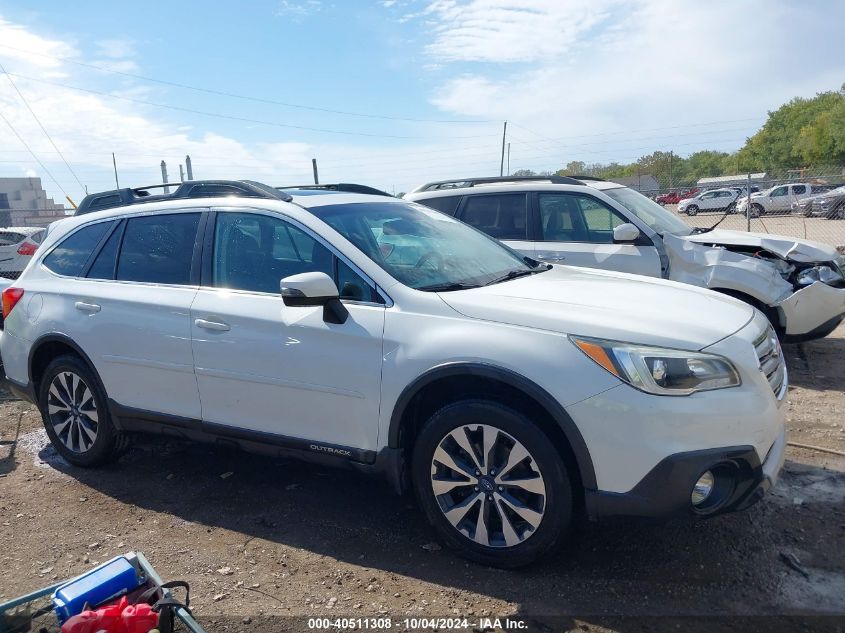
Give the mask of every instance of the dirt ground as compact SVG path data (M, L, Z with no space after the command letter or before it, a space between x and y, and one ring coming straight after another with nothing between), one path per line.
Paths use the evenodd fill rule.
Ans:
M192 605L208 631L307 629L306 616L458 616L471 618L518 615L537 630L646 631L655 622L672 623L673 630L715 630L715 616L746 617L740 622L727 618L728 628L778 630L776 614L800 615L800 624L782 630L845 630L845 457L789 446L783 477L772 494L747 512L704 521L678 520L662 524L630 520L580 525L562 552L530 568L509 573L467 563L441 547L410 498L398 498L383 481L351 473L194 445L149 442L136 446L118 463L96 471L67 466L48 444L35 408L14 399L3 389L0 414L0 602L75 574L129 549L143 551L166 579L186 579L192 586ZM790 440L845 451L845 325L824 340L786 348L791 382L788 398ZM835 615L819 621L805 620L812 614Z

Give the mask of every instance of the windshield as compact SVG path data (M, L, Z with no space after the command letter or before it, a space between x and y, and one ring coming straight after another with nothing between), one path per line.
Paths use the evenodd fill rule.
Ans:
M331 226L393 277L405 285L420 290L452 290L483 285L513 276L545 270L532 260L521 256L487 235L453 218L418 204L402 201L385 202L368 202L311 207L309 211Z
M604 189L600 191L622 205L660 235L668 233L681 236L692 234L692 228L679 218L645 196L627 187L617 187L619 188Z

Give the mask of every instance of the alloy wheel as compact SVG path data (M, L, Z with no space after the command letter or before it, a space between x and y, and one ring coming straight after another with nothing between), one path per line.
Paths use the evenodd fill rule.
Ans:
M458 427L449 432L438 444L431 461L431 485L436 500L446 519L463 535L482 546L491 547L511 547L522 543L537 531L543 519L546 506L546 485L535 459L522 443L500 429L487 424L472 424Z
M52 429L60 441L70 450L76 453L84 453L92 447L97 438L98 424L98 414L92 391L83 379L72 371L62 371L53 378L48 391L47 412Z

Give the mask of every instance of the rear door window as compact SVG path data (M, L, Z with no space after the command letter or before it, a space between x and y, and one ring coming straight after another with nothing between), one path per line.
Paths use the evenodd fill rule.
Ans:
M416 200L416 202L450 215L454 215L461 200L461 196L447 196L443 197L437 197L426 199L422 199Z
M493 237L502 240L527 240L527 198L525 194L487 194L467 197L460 219Z
M0 246L13 245L17 244L24 240L26 236L20 233L8 231L0 232Z
M113 225L113 220L94 224L81 228L65 239L44 258L43 265L56 274L67 276L76 277L81 275L86 263L109 228Z
M166 284L186 285L190 284L193 253L201 213L181 213L136 217L128 219L118 261L116 278L119 280Z
M802 195L806 193L806 189L807 189L806 185L794 185L793 188L793 194L796 195Z

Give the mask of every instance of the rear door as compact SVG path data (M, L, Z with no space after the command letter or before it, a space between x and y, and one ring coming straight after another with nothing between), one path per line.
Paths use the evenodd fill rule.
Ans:
M465 196L457 215L459 219L503 242L512 248L530 257L534 257L534 245L529 230L528 193L491 193Z
M657 277L662 276L659 254L651 240L642 234L636 244L615 244L613 238L613 228L629 221L625 217L596 198L587 194L563 192L538 192L537 199L539 234L534 249L536 258L554 263L614 270Z
M111 399L121 407L199 420L200 416L199 396L193 366L189 309L197 290L200 264L197 237L203 216L201 211L191 209L183 212L171 210L88 225L72 235L45 257L44 265L56 274L65 276L61 297L45 297L45 302L55 300L61 304L48 310L46 305L42 314L59 314L61 331L68 332L92 360Z

